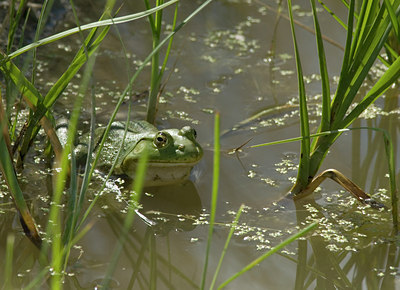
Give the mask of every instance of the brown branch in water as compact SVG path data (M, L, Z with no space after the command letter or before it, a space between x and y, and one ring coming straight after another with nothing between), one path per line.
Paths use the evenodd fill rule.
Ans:
M6 127L7 121L6 117L5 119L5 114L2 101L1 90L0 93L0 121L1 131L8 150L11 160L13 160L12 148L9 134L8 129L7 125Z
M293 200L297 200L312 193L327 177L338 183L354 196L357 200L364 204L369 205L375 209L387 209L387 207L381 203L378 202L373 199L359 187L348 178L336 169L327 169L317 176L312 181L302 192L298 194L293 196Z
M48 137L53 149L55 156L56 161L62 160L61 159L61 157L63 148L60 142L58 137L55 132L55 130L52 124L49 119L45 116L43 116L40 120L39 122ZM26 98L24 97L25 100L30 108L34 111L36 111L36 107Z

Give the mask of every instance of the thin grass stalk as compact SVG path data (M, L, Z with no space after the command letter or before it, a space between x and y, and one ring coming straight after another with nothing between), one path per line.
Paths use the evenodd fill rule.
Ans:
M129 83L121 95L118 101L107 125L103 138L98 146L98 150L100 153L103 147L106 137L107 136L112 123L114 121L118 111L125 98L133 85L134 82L140 73L151 59L154 53L161 49L169 40L172 37L192 19L196 15L209 4L214 0L207 0L194 11L187 17L170 33L162 40L159 44L145 59L141 65L136 71L130 80ZM94 205L97 200L96 197L91 203L85 213L78 226L78 228L81 226L88 216ZM98 154L93 161L89 175L89 183L94 171L99 157Z
M148 245L148 241L152 232L151 230L148 226L146 229L145 235L141 244L142 245L139 251L139 254L134 267L133 270L129 284L130 285L126 288L129 289L133 289L136 280L138 280L138 275L140 272L140 267L142 264L144 260L145 253Z
M76 33L94 28L100 28L98 27L120 24L133 21L147 16L161 9L163 9L179 1L180 0L170 0L162 5L148 10L137 13L110 19L94 22L64 31L48 37L39 40L23 47L12 53L8 55L6 59L0 61L0 64L5 61L5 62L11 60L16 57L28 51L40 46L51 43L55 41Z
M152 233L149 238L149 243L150 243L149 247L150 255L150 276L149 278L150 282L149 289L152 290L156 290L157 288L157 253L156 242L154 233Z
M18 22L16 18L19 15L15 15L15 1L17 0L12 0L10 4L9 2L8 20L9 24L8 35L7 50L5 51L9 52L12 46L14 39L14 35L18 25ZM3 29L2 28L0 32L2 32Z
M209 228L207 242L205 255L205 259L201 284L200 289L204 289L206 281L208 264L209 254L211 246L213 232L217 206L218 190L219 182L220 160L220 117L219 112L215 112L214 129L214 151L213 174L213 180L211 200L210 219L209 224Z
M135 216L135 210L134 205L139 201L142 191L144 184L148 158L148 152L144 150L144 153L139 159L133 190L134 194L131 194L131 201L132 203L129 207L128 212L124 221L124 224L120 238L113 252L112 258L101 286L105 288L103 289L108 289L110 286L111 278L117 266L118 261L123 248L123 246L127 238Z
M91 122L89 143L87 157L86 159L84 175L80 192L79 199L77 206L76 213L72 222L75 233L76 234L79 229L76 225L78 221L78 215L80 214L89 184L91 177L91 168L94 167L91 163L94 144L95 120L95 100L94 93L92 90L92 99ZM106 185L116 165L123 147L124 142L122 142L119 149L111 168L103 183L100 187L99 192L93 200L92 205L97 201ZM129 103L129 107L127 115L127 119L124 134L123 139L124 141L127 131L130 118L131 110L131 103ZM123 43L122 39L119 33L118 34L123 47ZM98 156L101 152L101 150L98 150ZM129 92L132 88L128 88Z
M157 108L158 98L158 94L160 87L160 79L159 62L160 54L158 50L152 57L151 66L151 72L150 91L148 101L147 109L147 113L146 120L150 123L154 125ZM151 25L153 41L153 49L157 47L160 41L160 37L162 28L162 10L160 10L155 13L154 22L152 16L149 16ZM156 7L162 4L164 0L156 0ZM147 6L149 1L145 1ZM173 38L171 38L170 41L171 42Z
M232 224L227 238L219 261L214 274L212 282L210 286L210 289L214 289L215 284L224 258L228 248L231 239L236 228L243 209L244 209L244 204L242 204L239 209L236 215L235 219Z
M13 284L12 277L13 279L13 263L14 245L15 237L12 233L7 236L6 251L5 263L4 272L4 280L3 289L14 289Z
M319 223L315 222L309 225L297 233L293 235L278 245L274 247L269 251L259 257L243 268L228 279L220 285L219 285L218 289L223 289L221 288L225 287L234 280L245 273L250 270L254 267L258 265L264 260L273 254L277 252L294 241L304 236L309 232L315 228L318 224Z
M159 83L161 83L161 79L164 73L169 57L172 46L173 38L175 37L171 37L168 44L165 55L164 60L162 66L160 70L159 77ZM178 11L178 4L176 4L175 9L173 21L172 26L172 31L175 30L177 21Z
M327 69L327 65L326 60L324 49L322 36L319 23L315 4L315 0L310 0L312 8L314 22L317 45L319 61L321 79L322 91L322 115L320 125L320 131L326 131L330 129L330 114L331 108L330 110L331 101L330 94L329 77Z
M294 195L295 194L300 191L307 186L310 181L309 169L310 147L310 139L308 138L310 134L309 129L309 124L307 108L307 102L305 89L302 69L298 47L296 37L292 9L292 4L291 0L288 0L288 7L294 47L297 71L298 80L299 100L300 120L300 124L301 134L304 138L301 142L301 151L299 164L299 168L296 183L292 188L291 191Z
M344 89L347 85L349 81L346 75L350 62L351 47L352 43L353 35L354 11L355 1L351 0L350 3L348 15L347 26L346 46L345 47L344 54L342 62L342 66L340 74L338 86L336 92L337 97L335 97L332 103L331 114L331 121L334 121L336 118L335 113L337 109L341 102L342 101L338 98L344 94Z
M42 6L41 12L39 17L38 22L36 29L34 38L34 42L38 41L39 38L43 30L47 20L49 14L53 5L54 0L45 0ZM37 48L33 49L32 66L31 81L34 85L35 82L36 72L36 60Z
M59 289L61 284L62 279L61 270L64 263L63 259L64 259L62 247L61 227L60 208L59 206L61 201L62 193L64 189L67 176L69 171L68 168L68 159L76 133L76 129L84 96L81 92L78 96L75 102L73 112L72 112L69 124L67 142L64 148L60 165L61 171L56 176L56 180L52 203L49 215L49 223L47 227L47 234L52 240L51 248L52 250L52 258L51 265L53 273L51 284L54 289ZM86 70L92 73L95 59L90 57Z
M14 42L15 33L17 29L22 15L23 10L26 6L27 0L21 0L18 6L18 10L15 14L15 0L13 0L11 4L10 5L10 11L9 15L10 21L10 26L8 32L7 50L6 48L7 55L11 50Z
M66 212L66 221L64 227L64 231L62 235L63 248L63 252L62 254L64 262L63 271L66 269L72 245L71 242L74 236L74 222L76 219L78 203L78 190L76 160L73 149L71 152L71 166L70 183L67 195L68 197Z
M18 46L18 49L22 47L24 38L27 25L31 10L30 6L27 10L24 22L22 28L20 39L17 48ZM10 52L6 53L9 54L9 53Z
M385 151L387 156L388 162L388 167L390 182L391 192L392 212L392 216L393 226L396 232L398 232L398 198L397 194L396 175L396 170L394 153L393 144L390 135L386 132L384 132Z
M82 181L80 190L71 220L71 234L68 240L68 246L65 248L70 249L74 244L72 239L78 234L75 230L83 205L88 187L89 186L88 179L88 174L89 174L92 156L92 152L94 147L94 139L90 138L88 143L88 152L85 167L84 175ZM91 115L90 136L94 136L95 126L95 99L93 90L93 86L91 89ZM83 95L87 90L88 85L89 87L89 82L91 82L91 77L92 71L86 68L83 78L82 83L80 87L80 91ZM71 0L71 4L77 24L79 25L79 21L75 11L74 6ZM66 257L64 265L64 271L65 271L67 264L68 257ZM87 49L85 49L85 53L88 58L90 57L87 54ZM92 59L96 58L96 55L93 55ZM113 7L109 5L105 7ZM104 9L107 10L107 8Z
M63 235L64 249L64 272L66 270L70 249L74 245L72 242L76 235L75 228L82 206L84 197L88 186L87 182L87 175L89 171L88 169L90 165L91 155L94 146L92 138L91 139L88 146L88 153L85 167L86 168L79 196L77 194L78 189L76 182L76 176L75 161L73 151L71 162L72 166L71 171L72 171L70 185L71 197L69 198L70 208L68 218L65 227L65 231ZM78 95L85 95L90 82L94 64L96 57L94 53L84 72ZM85 41L83 35L81 34L83 44L77 55L80 53L89 59L89 54L87 44L91 41ZM79 21L75 11L73 1L71 0L70 2L74 15L76 23L79 28ZM103 15L109 10L112 10L113 4L108 2L104 10L106 11ZM92 106L92 120L93 122L94 109ZM94 125L92 122L91 127L91 131L94 131ZM92 94L92 103L94 98L93 93ZM93 29L90 33L94 33ZM74 61L77 57L75 55Z
M298 240L297 252L296 271L295 281L294 285L294 289L297 290L307 289L306 285L307 271L308 273L307 264L307 257L308 241L306 240Z

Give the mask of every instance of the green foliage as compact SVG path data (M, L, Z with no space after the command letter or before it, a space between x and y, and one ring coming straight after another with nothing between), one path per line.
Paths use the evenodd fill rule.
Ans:
M385 72L358 104L355 104L359 89L368 76L369 71L378 58L392 28L399 27L398 19L395 15L399 10L400 1L386 1L382 6L379 1L362 1L360 12L357 16L355 10L355 0L350 1L348 5L347 38L339 81L334 97L330 100L327 70L322 39L314 0L310 0L314 19L318 52L322 82L323 104L321 122L317 134L326 131L337 132L333 134L317 136L310 144L309 133L304 130L308 125L308 119L301 115L301 133L303 137L302 141L301 158L309 159L309 167L303 166L301 160L297 181L291 191L295 194L299 193L309 184L304 182L308 177L309 183L317 172L330 147L341 134L341 130L351 125L360 115L366 109L394 83L400 75L400 58L395 59ZM300 100L305 99L304 86L300 84L302 82L303 76L298 55L290 0L288 0L289 12L293 34L299 84L299 92ZM394 177L391 172L391 182L395 188ZM309 155L303 156L308 153L304 148L310 147ZM300 101L300 112L305 105Z

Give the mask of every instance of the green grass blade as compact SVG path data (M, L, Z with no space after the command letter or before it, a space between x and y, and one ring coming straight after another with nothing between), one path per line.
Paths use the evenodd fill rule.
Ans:
M351 123L370 105L391 86L400 76L400 56L387 70L379 80L374 85L363 99L347 116L339 125L343 128Z
M164 59L162 66L160 70L159 78L160 80L159 82L161 83L161 79L163 75L167 64L171 49L173 40L173 37L171 37L169 41L168 45ZM172 26L172 30L175 30L178 16L178 4L176 4L175 9L173 21Z
M7 54L11 51L12 45L13 47L15 33L17 29L22 15L23 15L23 11L26 5L27 0L21 0L19 4L18 5L18 9L14 16L15 0L10 4L10 25L8 33L7 51L6 49Z
M309 124L307 108L307 102L302 69L298 47L296 37L293 16L291 0L288 0L288 6L293 42L294 46L298 80L299 100L300 119L301 135L306 138L302 139L301 144L301 152L300 157L299 168L297 178L297 183L299 183L301 187L306 187L308 183L309 175L310 142L309 134Z
M97 49L100 45L104 39L108 32L110 27L107 27L94 39L97 29L92 30L90 34L87 38L83 46L65 72L60 78L52 87L46 95L44 99L44 107L49 108L54 104L58 98L62 93L67 85L80 69L86 62L88 57L90 57ZM40 116L36 116L36 118L40 119Z
M8 62L1 62L7 57L0 53L0 62L1 64L0 68L4 75L9 76L19 90L19 91L29 103L38 108L39 101L43 99L43 97L36 88L23 74L18 68L15 64L10 61Z
M353 62L349 71L349 76L351 80L348 85L345 95L339 109L336 112L336 118L333 123L333 128L340 128L338 125L343 119L358 92L360 87L368 75L370 69L375 62L384 44L391 29L389 19L383 19L381 23L378 18L371 31L359 50L357 55Z
M387 10L390 17L393 28L396 36L399 41L400 39L400 24L398 20L394 9L393 8L390 0L384 0L385 6Z
M26 233L29 239L39 248L41 244L41 240L35 221L31 215L19 185L6 144L1 134L0 136L0 168L2 172L3 177L6 181L16 207L20 214L21 218L25 225L24 230L29 232Z
M355 4L355 0L351 0L348 14L348 18L346 42L342 64L339 81L338 86L336 90L335 96L332 103L331 112L331 122L334 122L336 118L336 113L340 106L344 97L345 92L350 81L348 74L348 68L350 64L350 60L351 48L353 36L354 9Z
M320 0L318 0L318 1L323 8L338 22L341 26L347 30L347 25L332 11L325 3Z
M392 140L388 132L384 131L384 139L386 156L387 156L389 176L390 182L391 191L392 213L392 219L394 228L398 233L398 198L397 194L396 173L396 169L394 153L393 144Z
M140 157L136 173L136 177L134 182L134 186L133 190L135 194L131 194L131 199L132 203L129 209L125 219L124 224L120 238L113 252L112 258L111 260L104 279L101 286L105 289L109 289L112 276L115 270L121 253L125 242L129 234L130 229L133 223L134 218L136 213L135 211L134 204L138 202L140 198L144 184L146 172L148 157L148 152L144 150L144 154Z
M71 153L77 129L77 125L84 96L95 62L95 57L91 57L88 62L82 81L82 85L76 99L69 123L68 130L67 142L63 151L61 162L59 167L62 169L56 176L56 183L49 215L49 222L47 226L47 235L53 238L51 246L52 252L52 257L51 266L55 274L52 278L51 284L52 282L53 287L57 287L62 279L61 271L65 260L61 230L60 202L69 170L68 171L69 156ZM73 236L72 234L68 237L64 237L64 242L72 241ZM72 222L70 232L72 233L74 225ZM69 190L77 190L73 188Z
M14 247L15 235L11 234L7 236L6 251L5 263L4 268L4 279L5 281L2 289L15 289L13 286L12 280L13 274L13 261Z
M286 246L299 238L304 236L309 232L315 228L318 224L317 222L314 222L297 233L297 234L293 235L284 241L280 244L274 247L269 251L262 255L246 266L241 270L232 276L224 282L217 288L219 289L223 289L221 288L225 287L234 280L248 271L254 267L258 265L264 260L273 254L277 252Z
M308 137L302 137L304 136L291 138L281 140L264 143L249 146L249 148L256 148L266 146L275 145L293 142L297 141L301 141L306 138L312 138L324 136L339 134L353 130L362 129L373 129L371 128L368 127L364 128L348 128L333 130L315 133L316 134L312 134Z
M212 282L210 286L210 289L214 289L214 286L219 273L220 269L222 265L223 260L226 253L231 239L238 223L238 221L241 215L244 205L242 204L239 209L236 215L235 219L232 224L226 241L219 261L216 269L214 274Z
M203 272L202 278L201 285L200 289L204 289L205 287L207 272L209 253L210 251L215 219L217 206L218 190L219 182L220 160L220 121L219 112L216 112L215 116L214 125L214 154L213 173L213 177L212 192L211 201L210 218L208 235L207 242Z
M136 20L147 16L157 11L165 8L179 1L180 0L170 0L162 5L142 12L137 13L110 19L100 21L91 23L67 30L63 32L53 35L37 41L22 48L8 55L8 59L12 59L34 48L50 43L81 31L87 30L98 27L107 26L124 23Z
M129 83L121 95L118 101L107 125L103 138L100 142L98 147L98 151L101 152L112 123L114 121L118 111L125 98L131 90L133 84L141 72L149 62L154 54L164 46L169 40L172 37L192 19L196 15L209 4L213 1L211 0L207 0L201 5L196 9L177 26L175 30L168 34L151 53L147 56L143 62L136 71L130 80ZM78 230L83 223L87 218L97 199L95 198L89 206L84 215L78 226ZM89 183L92 176L99 158L99 154L97 154L93 162L89 176Z
M320 131L325 131L330 129L330 108L331 102L330 95L329 76L327 70L327 66L322 36L320 29L315 3L315 0L310 0L311 4L313 13L314 23L316 35L317 44L319 60L321 78L322 88L322 114L320 126Z

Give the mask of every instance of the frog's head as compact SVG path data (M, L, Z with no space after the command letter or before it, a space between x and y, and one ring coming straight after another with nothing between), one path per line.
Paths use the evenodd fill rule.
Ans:
M125 156L121 164L121 170L130 177L134 177L138 159L142 155L144 151L148 151L148 166L146 180L146 184L152 184L156 185L174 183L184 179L190 175L190 171L193 166L200 161L203 154L203 150L196 140L196 131L188 125L180 129L168 129L149 134L140 139L132 149Z

